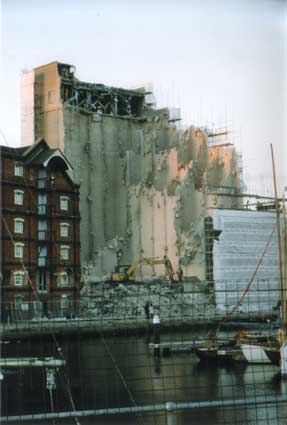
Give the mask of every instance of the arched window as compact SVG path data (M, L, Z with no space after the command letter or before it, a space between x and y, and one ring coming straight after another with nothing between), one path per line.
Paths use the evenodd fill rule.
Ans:
M25 273L22 271L16 271L15 273L14 271L13 278L14 282L14 286L23 286L24 284L24 279Z
M70 224L68 223L60 223L60 236L63 237L69 237L69 230Z
M69 253L70 247L68 246L61 245L60 252L60 256L61 260L68 260L69 258Z
M64 272L60 273L60 276L59 283L61 287L65 287L68 286L69 282L68 274L67 272Z
M24 199L24 191L20 190L14 190L14 204L17 205L23 205Z
M16 242L18 243L14 243L14 257L17 258L23 258L24 252L24 244L22 243Z
M24 219L20 218L15 218L14 221L14 233L18 233L20 234L24 233Z

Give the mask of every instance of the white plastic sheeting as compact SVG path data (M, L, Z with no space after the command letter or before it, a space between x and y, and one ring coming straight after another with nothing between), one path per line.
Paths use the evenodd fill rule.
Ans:
M252 276L263 253L272 232L273 235L260 267L253 281L238 310L244 312L258 312L267 313L273 311L280 298L280 280L276 220L276 213L270 212L214 209L211 213L214 229L222 231L218 240L214 240L213 251L213 272L216 306L221 311L230 311L239 301Z

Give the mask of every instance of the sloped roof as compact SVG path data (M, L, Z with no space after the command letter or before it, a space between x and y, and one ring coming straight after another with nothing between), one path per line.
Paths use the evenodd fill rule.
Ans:
M36 143L30 146L14 148L12 147L0 146L0 155L23 161L25 165L34 166L41 166L48 167L51 160L55 166L56 162L61 170L70 171L74 170L72 166L66 157L60 149L50 149L47 143L44 139L39 139Z
M26 147L16 147L0 146L0 151L1 155L6 155L10 157L15 157L15 159L20 158L23 154L23 153L26 149Z
M23 154L25 158L25 163L28 165L42 165L46 168L52 158L58 158L62 163L63 169L71 171L73 168L70 163L60 149L50 149L48 145L44 139L40 139L33 145L27 148Z

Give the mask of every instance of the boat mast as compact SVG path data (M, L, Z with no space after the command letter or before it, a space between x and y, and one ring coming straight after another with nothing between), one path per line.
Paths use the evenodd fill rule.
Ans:
M283 291L285 302L285 306L286 304L286 292L287 264L287 237L286 218L286 211L285 194L283 193L282 201L283 207L283 233L282 231L283 241L282 251L283 258L282 275L283 287Z
M279 205L277 191L276 175L275 168L274 154L273 150L273 146L272 144L270 145L271 149L272 162L273 174L274 191L275 197L275 203L277 223L277 232L278 246L279 260L280 278L281 300L282 323L284 326L286 323L286 299L285 284L283 276L283 263L282 258L281 239L280 216Z

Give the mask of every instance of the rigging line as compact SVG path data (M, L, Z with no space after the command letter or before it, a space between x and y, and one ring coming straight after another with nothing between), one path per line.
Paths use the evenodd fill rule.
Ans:
M65 383L64 381L64 383L66 387L69 398L73 411L76 412L76 410L73 398L72 396L71 387L69 376L66 372L65 367L62 370ZM57 348L58 355L66 362L66 360L63 351L56 338L54 334L52 333L51 335ZM73 418L77 425L80 425L79 419L76 417Z
M0 126L0 134L2 137L4 141L8 148L9 147L10 147L7 139L5 134L1 128ZM13 146L12 149L15 149Z
M219 325L216 330L216 334L218 332L221 327L226 321L235 312L242 302L250 287L253 282L256 275L266 253L271 241L277 224L277 220L276 220L271 233L266 244L257 264L257 265L250 280L242 294L238 302L231 311L231 312L227 313L225 317L221 323Z
M122 382L125 387L130 398L135 407L137 407L138 406L136 401L124 377L115 359L108 346L102 333L99 330L99 332L101 339L106 351L110 357L119 375ZM145 423L143 419L142 412L138 413L135 415L139 417L137 418L140 419L142 424L144 424Z
M37 300L40 301L39 296L36 291L34 287L30 278L29 273L26 268L22 258L19 258L22 267L27 277L29 285L31 288ZM65 371L64 371L68 393L71 404L73 410L76 411L75 406L72 395L69 381L68 376ZM63 351L58 342L54 333L52 332L51 331L51 335L57 348L57 350L59 354L65 360L65 364L66 366L66 360L64 356ZM1 217L3 221L9 236L14 246L15 242L12 234L5 219L1 211ZM74 419L76 424L80 425L79 419L75 417Z

